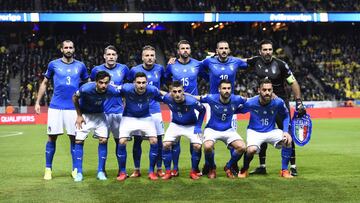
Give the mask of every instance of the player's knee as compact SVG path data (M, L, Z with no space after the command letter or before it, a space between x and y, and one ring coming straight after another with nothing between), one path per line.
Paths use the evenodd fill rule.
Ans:
M99 137L99 143L102 144L106 144L107 142L107 138Z
M203 144L204 148L204 151L207 152L211 152L213 149L213 142L212 141L208 141Z
M127 138L123 138L119 139L119 144L123 145L127 144Z
M172 142L163 142L163 149L166 150L171 150Z
M78 144L83 144L84 142L84 140L75 140L75 143Z
M48 141L52 142L56 142L58 136L56 135L52 135L50 136L49 134L48 139Z
M150 144L157 144L158 142L158 140L156 136L154 137L149 137L149 140Z
M257 151L257 147L255 146L251 146L247 148L246 153L249 154L255 154Z
M197 151L198 153L201 149L201 145L199 144L192 144L193 150Z

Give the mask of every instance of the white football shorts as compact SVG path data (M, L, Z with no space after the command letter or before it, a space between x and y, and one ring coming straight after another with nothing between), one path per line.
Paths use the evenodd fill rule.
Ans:
M157 135L154 121L153 121L152 117L139 118L123 116L120 124L119 137L120 138L130 138L131 134L135 131L136 132L142 132L140 133L145 135L143 136L150 137L156 137Z
M64 110L58 109L48 108L47 129L47 134L50 135L59 135L64 133L64 127L66 130L68 135L72 135L75 136L75 124L77 116L76 110Z
M204 141L202 142L209 141L213 141L215 144L217 140L220 140L224 142L227 146L231 144L234 141L239 140L243 140L239 134L232 128L229 129L224 131L218 131L211 128L205 128L204 133Z
M198 134L194 134L194 130L195 126L193 125L179 125L175 123L171 122L168 127L166 131L165 136L163 140L163 142L174 142L182 135L188 138L189 139L191 144L202 144L202 142L200 137Z
M108 138L108 131L107 126L106 117L104 113L96 113L92 114L84 114L82 115L85 121L86 122L82 124L82 129L76 129L76 140L85 140L90 132L90 131L94 131L95 134L99 137Z
M271 144L276 148L280 149L283 146L278 144L280 143L278 142L282 141L283 137L283 131L279 129L275 129L271 131L267 132L258 132L254 130L250 129L247 129L247 146L255 146L258 148L257 153L259 153L261 144L266 142Z

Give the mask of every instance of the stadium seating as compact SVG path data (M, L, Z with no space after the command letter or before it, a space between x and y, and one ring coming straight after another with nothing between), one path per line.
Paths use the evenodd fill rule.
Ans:
M51 1L45 0L18 0L16 1L0 0L0 11L29 11L64 12L105 12L103 11L112 12L145 11L159 12L157 11L190 11L194 12L203 11L210 12L229 11L233 12L242 11L249 12L268 11L303 12L314 11L318 12L329 11L356 11L360 10L360 1L347 1L337 0L333 1L315 0L293 0L279 1L281 0L267 1L263 0L259 1L231 0L220 1L212 0L136 0L132 1L126 0L55 0Z

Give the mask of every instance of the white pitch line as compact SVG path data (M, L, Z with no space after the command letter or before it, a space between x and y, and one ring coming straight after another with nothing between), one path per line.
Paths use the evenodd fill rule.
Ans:
M0 138L9 137L21 135L24 133L22 132L12 131L10 132L0 132Z

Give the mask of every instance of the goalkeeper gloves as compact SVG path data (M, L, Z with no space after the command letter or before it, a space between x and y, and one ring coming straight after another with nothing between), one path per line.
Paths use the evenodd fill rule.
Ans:
M305 115L306 114L306 110L304 105L303 104L301 99L299 98L297 98L295 102L296 104L296 110L298 113L298 117L301 117Z

